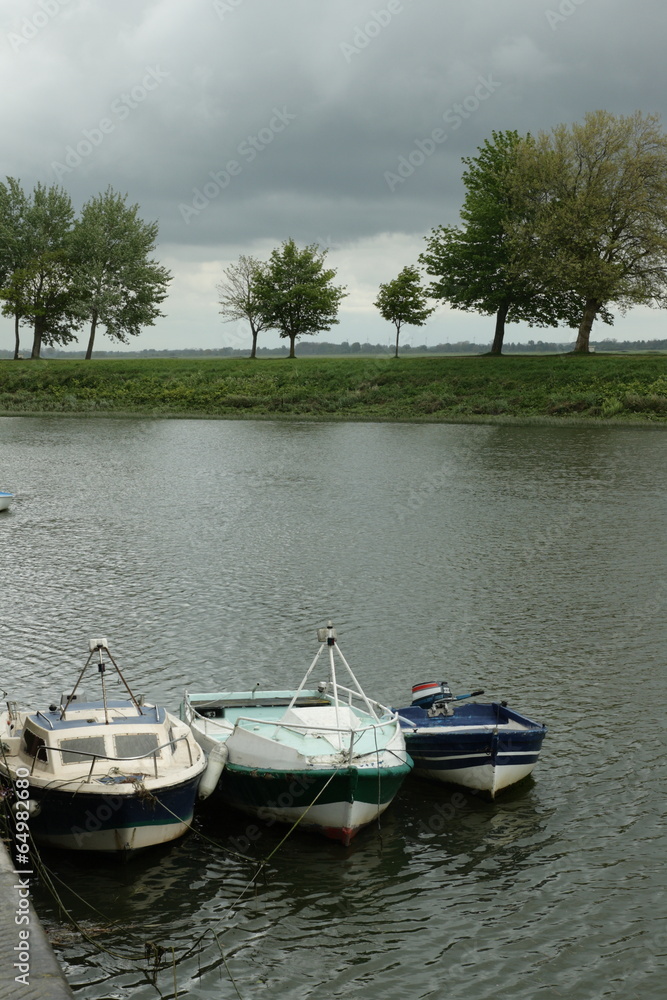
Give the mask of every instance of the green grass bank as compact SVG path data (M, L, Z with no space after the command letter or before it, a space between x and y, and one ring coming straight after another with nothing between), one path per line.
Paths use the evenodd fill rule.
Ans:
M572 355L385 358L311 358L255 360L243 359L0 360L0 411L3 415L32 414L136 414L159 417L288 417L334 419L457 421L502 420L588 420L667 423L667 355L593 355L581 357Z

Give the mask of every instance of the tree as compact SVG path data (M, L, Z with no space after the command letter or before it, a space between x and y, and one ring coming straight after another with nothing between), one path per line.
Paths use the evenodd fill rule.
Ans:
M427 238L427 250L419 258L428 273L436 278L428 290L431 297L448 302L456 308L496 316L495 330L491 353L501 354L506 322L525 321L534 326L556 326L560 320L572 321L579 304L571 293L548 288L535 270L527 272L513 238L519 230L529 242L532 232L531 203L524 198L520 185L511 182L521 149L532 144L531 136L522 139L516 131L494 132L479 149L477 156L462 159L466 167L463 176L466 193L461 211L464 226L438 226Z
M616 116L604 110L586 114L583 124L559 125L549 134L541 133L533 144L522 149L514 182L533 203L534 232L529 242L521 231L514 232L515 250L532 274L537 274L559 293L574 293L581 303L575 352L588 353L591 328L596 317L609 318L607 306L614 303L623 310L634 304L663 305L667 302L667 138L659 126L659 117L636 112L629 116Z
M422 288L418 268L406 265L394 280L381 285L378 297L374 304L379 310L383 318L394 324L396 329L395 357L398 358L399 335L402 325L423 326L435 309L426 305L426 294Z
M271 253L268 264L257 277L256 287L261 303L261 311L266 325L278 329L281 337L290 339L290 359L295 357L295 340L304 335L313 335L330 328L338 322L337 315L340 301L346 294L344 288L331 284L337 271L325 268L326 250L321 250L317 244L308 245L302 249L298 248L293 239L289 239Z
M18 315L33 324L34 331L31 358L40 358L42 345L64 345L76 339L74 331L81 323L78 292L69 259L64 251L45 251L30 261L26 267L15 271L8 285L0 294L5 301L3 312L9 315Z
M91 323L85 359L91 359L98 325L104 326L106 335L113 340L127 344L129 336L138 336L143 326L152 325L157 317L164 315L157 307L167 295L167 288L172 276L168 270L149 257L154 251L159 224L143 222L138 215L139 205L126 205L127 195L122 196L109 187L106 192L91 199L85 204L73 231L70 247L79 289L81 318Z
M39 358L42 344L65 344L76 338L71 330L81 324L76 305L77 291L70 260L69 241L74 212L69 195L61 188L55 185L48 188L39 183L23 208L20 233L23 239L24 266L17 268L0 294L5 301L2 312L33 324L32 358Z
M0 290L6 289L17 271L26 266L29 261L31 249L27 229L27 213L29 201L16 178L7 177L7 184L0 182ZM20 329L21 313L17 310L14 314L15 342L14 359L20 357Z
M223 317L223 322L247 320L250 326L252 338L251 357L255 359L258 334L269 327L262 310L262 303L257 284L257 280L267 266L250 256L241 255L237 263L229 266L223 271L224 277L217 285L219 295L220 313Z

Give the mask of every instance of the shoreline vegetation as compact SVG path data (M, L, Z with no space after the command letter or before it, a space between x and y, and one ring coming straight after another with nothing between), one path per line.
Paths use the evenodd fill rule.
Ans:
M126 416L237 419L294 419L445 422L584 423L667 424L667 354L619 354L512 356L360 357L273 359L224 358L200 360L181 358L102 360L0 360L0 415Z

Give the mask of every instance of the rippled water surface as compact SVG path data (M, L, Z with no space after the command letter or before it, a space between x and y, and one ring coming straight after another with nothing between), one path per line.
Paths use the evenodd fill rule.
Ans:
M293 686L316 651L314 628L333 617L343 650L370 694L393 704L407 703L413 681L445 678L458 692L479 687L550 726L535 777L491 804L412 778L376 827L363 831L348 850L302 833L280 844L283 829L251 827L237 814L199 819L201 832L257 860L272 856L262 870L195 835L122 864L54 853L44 856L58 893L87 933L84 938L67 923L42 878L33 885L34 900L78 997L91 999L174 997L187 997L374 998L542 998L651 1000L663 995L667 939L663 930L667 620L666 432L650 429L0 418L0 487L18 494L10 512L0 514L1 569L0 686L21 702L47 704L71 683L86 658L88 636L103 634L134 687L176 710L184 688ZM145 942L153 942L178 960L152 977Z

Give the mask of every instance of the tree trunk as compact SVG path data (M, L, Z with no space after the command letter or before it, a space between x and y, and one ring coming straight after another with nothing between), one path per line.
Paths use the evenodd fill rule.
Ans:
M34 335L31 355L31 359L39 359L41 354L42 337L44 328L44 317L40 316L37 316L34 324Z
M15 344L14 359L18 359L20 355L20 317L18 311L15 315Z
M251 325L252 335L252 344L250 358L256 358L256 351L258 332Z
M504 338L506 317L509 310L510 303L507 301L501 304L496 313L496 323L493 343L491 349L491 354L496 355L501 355Z
M399 352L398 354L399 346L400 325L396 323L396 336L395 349L395 353L394 357L397 358L399 357Z
M598 300L589 298L586 302L581 322L579 327L578 334L574 350L575 353L589 353L589 342L592 325L599 309L602 303Z
M92 318L89 338L85 356L85 360L90 360L92 357L93 348L98 318L96 309L95 311L94 309Z
M291 334L289 335L290 343L290 351L288 357L291 359L296 358L295 351L295 343L296 335Z

